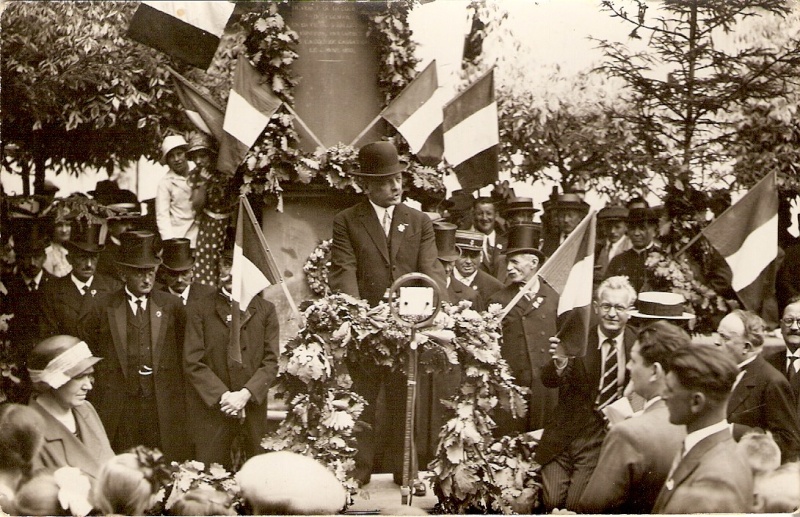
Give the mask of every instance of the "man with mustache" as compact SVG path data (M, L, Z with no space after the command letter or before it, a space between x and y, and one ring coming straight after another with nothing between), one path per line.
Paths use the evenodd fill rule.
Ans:
M480 297L483 303L493 294L503 288L503 284L494 277L481 268L482 251L485 245L485 235L479 232L465 231L458 230L455 235L455 245L460 251L460 255L455 261L455 267L452 273L453 279L475 291Z
M167 461L180 461L193 457L190 442L187 438L184 377L182 363L182 355L185 321L184 309L180 299L165 292L154 290L156 272L161 263L154 250L155 233L144 231L125 232L120 236L121 246L117 264L125 286L111 293L93 298L90 307L80 322L80 334L96 356L105 358L96 368L96 388L92 393L95 405L106 430L113 449L117 454L138 445L158 448L163 452Z
M77 335L79 318L89 299L94 297L112 292L120 288L121 284L115 279L96 272L99 253L103 250L102 225L88 223L83 225L73 225L71 236L64 244L68 252L66 257L72 269L68 275L49 282L43 289L43 296L39 326L39 332L41 340L56 335Z

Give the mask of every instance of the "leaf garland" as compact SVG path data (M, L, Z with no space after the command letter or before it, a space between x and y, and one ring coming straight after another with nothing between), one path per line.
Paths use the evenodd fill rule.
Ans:
M268 450L289 450L314 457L326 465L351 492L355 492L356 484L350 477L357 451L354 434L366 401L352 390L352 383L344 365L345 358L363 364L377 364L395 371L405 371L410 330L395 323L385 302L371 308L366 302L344 294L333 294L307 304L302 308L306 326L289 342L279 360L279 376L276 393L291 408L275 433L264 438L261 445ZM499 343L500 331L499 306L494 306L487 312L479 313L471 309L469 301L455 305L446 304L434 322L435 335L449 334L453 339L430 338L420 331L417 336L420 352L426 354L428 369L443 371L447 365L460 364L463 370L462 383L458 393L448 404L453 416L441 431L437 458L432 464L434 490L449 508L476 508L485 506L485 501L501 498L503 493L522 493L529 483L520 476L499 483L488 479L479 483L483 472L491 472L490 457L496 463L514 461L490 451L492 429L495 425L490 413L500 405L518 416L525 412L525 389L515 385L507 364L501 357ZM507 503L496 503L496 508L507 508Z

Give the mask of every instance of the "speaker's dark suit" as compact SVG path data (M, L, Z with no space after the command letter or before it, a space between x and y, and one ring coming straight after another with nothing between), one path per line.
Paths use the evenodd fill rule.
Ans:
M800 373L796 372L790 373L787 368L786 355L787 350L784 348L764 356L765 360L772 365L775 369L784 374L784 375L789 381L794 397L796 403L798 419L800 416Z
M129 420L138 417L130 411L129 377L135 374L135 365L129 365L127 320L130 310L124 287L108 295L94 298L90 307L81 319L79 327L81 336L90 346L95 355L104 358L96 366L96 384L91 396L116 452L122 452L125 428ZM180 300L174 296L154 289L150 294L147 310L150 325L154 394L157 411L160 440L160 448L168 460L181 461L192 457L191 441L187 439L185 386L182 355L185 321L185 312Z
M535 460L544 467L552 461L567 462L580 458L581 465L568 464L558 471L552 471L555 479L545 479L545 503L549 508L566 504L568 509L573 510L584 488L588 482L606 433L606 423L602 414L597 409L595 402L598 396L602 363L602 357L597 326L590 328L588 345L585 357L569 358L566 366L559 376L553 359L545 362L541 369L542 384L549 388L558 388L558 404L553 413L553 418L545 425L543 436L536 450ZM626 326L623 336L624 358L618 358L618 367L624 369L637 335ZM629 374L626 368L622 387L628 384Z
M267 430L267 394L277 375L279 348L279 321L274 305L258 296L254 297L240 319L240 346L242 353L242 366L233 365L228 358L231 306L225 296L215 292L187 304L187 326L184 344L184 365L188 384L188 407L189 421L196 452L196 459L205 463L217 462L231 469L231 446L240 428L244 433L244 447L249 457L261 452L260 443ZM245 419L243 423L221 413L219 401L224 392L239 390L245 388L253 395L245 407Z
M331 289L365 299L373 306L381 301L386 291L396 279L407 273L416 272L423 273L433 278L445 291L445 277L443 268L439 262L432 223L427 215L402 204L395 206L391 224L391 233L388 242L383 229L371 204L366 201L338 213L334 218L332 252L329 280Z
M194 282L190 285L189 292L185 306L190 305L213 295L217 292L217 288L207 285ZM159 290L169 294L178 298L183 302L180 297L170 292L167 286L163 285L164 286L159 286Z
M728 404L728 421L734 424L733 433L734 439L738 441L745 433L755 428L770 431L781 450L781 462L794 461L800 458L800 426L796 409L796 404L788 380L759 354L755 360L744 367L745 373L733 391Z
M753 482L751 470L737 449L728 429L724 429L703 439L690 449L686 455L678 464L675 470L665 483L653 507L653 514L692 513L752 513L753 493ZM693 506L691 502L700 502L702 506Z
M41 339L55 335L66 335L77 336L79 331L79 320L82 310L86 309L91 298L102 296L117 290L121 287L121 283L117 280L102 274L95 274L88 292L84 295L80 292L71 278L71 273L64 277L58 278L47 284L43 290L41 313L39 324L39 333Z

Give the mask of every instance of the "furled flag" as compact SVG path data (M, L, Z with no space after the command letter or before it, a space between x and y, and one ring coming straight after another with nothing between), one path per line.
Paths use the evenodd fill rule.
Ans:
M230 92L223 125L224 133L220 145L217 167L220 171L233 174L267 125L271 117L281 105L281 101L273 93L269 85L243 54L239 54L233 86Z
M592 210L568 236L538 271L537 276L555 290L560 295L557 310L557 333L566 355L580 357L585 355L588 339L590 324L594 269L594 256L596 233L596 212ZM517 302L535 283L535 277L527 283L504 309L504 316Z
M770 172L739 200L703 229L701 233L709 243L724 259L731 271L731 286L744 306L749 310L759 312L775 281L775 267L770 267L778 256L778 198L775 172Z
M495 98L493 68L445 105L443 110L444 156L448 163L453 166L462 189L477 189L494 182L498 179L498 159L499 137L498 116Z
M131 20L128 30L128 36L132 39L161 51L188 64L204 69L208 68L215 54L226 25L235 8L234 3L223 1L153 1L141 3Z
M407 141L411 150L424 165L434 166L441 162L444 148L442 124L443 120L444 92L438 85L436 62L434 59L382 112L381 116L394 127Z
M282 277L259 226L249 202L244 195L240 199L232 268L231 272L233 280L231 295L234 301L238 302L242 308L246 308L254 297L267 287L282 282Z
M223 126L224 110L199 90L189 81L177 72L170 68L169 70L173 77L176 93L187 116L194 125L201 131L212 136L219 142L223 137Z

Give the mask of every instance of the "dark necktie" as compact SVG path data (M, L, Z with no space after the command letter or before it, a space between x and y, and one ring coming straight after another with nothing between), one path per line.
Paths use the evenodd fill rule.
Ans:
M33 292L37 290L37 286L35 281L33 280L32 280L27 283L27 284L29 292Z
M83 285L81 288L81 292L84 297L87 293L89 289L89 286L87 285Z
M619 366L618 362L617 351L615 344L612 340L608 339L603 343L609 345L609 351L604 361L603 370L603 375L600 385L600 389L597 400L598 409L602 409L609 404L615 401L618 389L618 370Z

